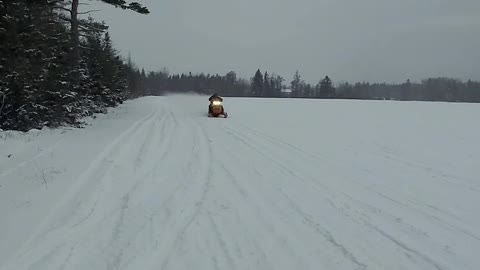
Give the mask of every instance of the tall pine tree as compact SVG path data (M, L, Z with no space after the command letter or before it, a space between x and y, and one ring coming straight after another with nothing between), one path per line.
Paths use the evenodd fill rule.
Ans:
M260 70L259 68L252 79L252 85L251 87L253 96L262 96L263 92L264 85L264 81L263 76Z
M294 75L294 77L290 84L292 90L292 94L294 97L298 97L302 96L302 82L301 77L298 70L297 70Z
M325 78L320 81L320 85L319 87L320 93L320 97L323 98L333 98L335 95L335 90L333 86L332 80L327 76Z

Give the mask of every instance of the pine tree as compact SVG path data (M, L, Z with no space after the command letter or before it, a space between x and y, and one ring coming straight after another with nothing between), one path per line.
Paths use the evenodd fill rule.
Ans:
M81 52L80 51L81 48L80 43L80 35L81 29L89 31L90 30L95 30L88 25L82 24L81 20L79 19L79 15L88 14L92 11L80 12L79 11L80 0L72 0L70 8L66 8L65 6L59 7L59 8L68 12L70 16L63 19L70 22L70 31L72 43L71 59L73 68L78 67ZM107 4L113 5L114 7L119 8L126 10L131 10L140 14L149 14L150 12L148 9L137 2L133 2L129 3L123 0L99 0ZM78 79L78 77L72 79Z
M65 53L63 49L65 45L65 28L57 20L56 14L48 3L41 1L33 1L0 1L0 9L5 13L0 22L0 37L3 41L0 47L2 57L0 61L1 68L0 75L4 79L0 84L0 89L3 103L0 113L0 125L4 128L24 130L34 127L39 128L44 125L53 125L53 118L61 112L62 105L66 92L64 80L66 74L61 67L65 64Z
M103 111L104 106L114 106L124 100L127 87L126 81L127 71L126 66L112 47L108 33L103 37L106 26L91 19L78 21L79 29L83 37L77 46L88 49L79 54L78 62L74 68L71 63L73 45L71 23L70 28L64 22L72 23L65 16L66 4L72 4L65 1L22 0L10 1L0 0L0 48L0 112L0 128L23 130L48 126L52 127L67 123L75 125L80 117ZM130 9L140 8L132 5Z
M234 71L230 71L225 75L224 79L226 86L225 84L225 89L226 93L224 95L232 96L237 94L236 91L237 76L235 72Z
M302 82L301 77L298 70L297 70L294 75L294 77L290 84L291 86L292 91L292 95L295 97L301 97L302 95Z
M271 91L270 78L267 71L265 71L263 81L263 87L262 96L267 97L271 97Z
M335 90L333 86L333 84L331 80L327 75L323 80L320 81L320 88L319 86L320 93L320 97L325 98L333 98L335 95Z
M281 95L282 86L284 81L284 78L278 75L273 75L271 79L272 79L272 84L271 82L272 90L272 96L275 97L280 97Z
M410 100L412 97L412 85L410 79L408 79L403 85L402 83L401 89L402 93L401 94L401 99L404 100Z
M252 80L252 95L255 96L262 96L263 92L264 83L263 78L263 76L259 68Z
M303 97L312 97L314 96L314 92L313 88L311 84L303 84L303 92L302 90Z

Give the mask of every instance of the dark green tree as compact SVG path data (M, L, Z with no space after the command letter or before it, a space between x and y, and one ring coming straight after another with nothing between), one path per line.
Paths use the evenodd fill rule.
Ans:
M96 22L92 19L78 20L81 37L78 46L85 49L79 54L77 66L73 68L71 62L73 44L71 22L65 15L65 11L71 11L66 7L72 3L67 1L28 0L0 1L0 55L0 124L0 128L5 129L27 130L33 128L52 127L67 123L76 125L80 117L102 111L107 106L114 106L124 100L127 89L127 67L112 47L109 34L105 34L107 27L102 23Z
M264 76L263 83L263 87L262 96L267 97L271 97L272 95L270 82L270 78L267 71L265 71Z
M294 77L290 84L292 91L292 96L295 97L301 97L302 95L302 87L303 81L302 83L301 77L298 70L297 70L294 75Z
M333 87L333 83L331 79L327 76L325 78L321 80L319 84L320 96L322 98L333 98L335 95L335 88Z
M63 17L63 20L70 22L70 33L72 42L71 59L71 63L73 68L77 68L80 60L81 49L80 42L80 36L81 30L87 31L94 30L91 26L83 24L79 18L80 15L88 14L94 11L79 12L79 6L82 0L72 0L69 8L63 5L58 7L58 8L67 12L70 16ZM103 2L125 10L131 10L140 14L148 14L150 13L148 9L137 2L133 2L129 3L123 0L98 0ZM64 2L62 1L56 1L59 2Z
M408 79L405 83L401 85L401 92L400 96L401 100L410 100L412 97L412 85L410 79Z
M252 79L252 84L251 89L253 97L254 96L262 96L263 92L264 83L263 78L263 76L259 68Z

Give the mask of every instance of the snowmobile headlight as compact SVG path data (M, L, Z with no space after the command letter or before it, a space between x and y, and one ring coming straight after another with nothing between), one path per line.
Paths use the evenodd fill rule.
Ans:
M220 101L213 101L212 104L215 105L220 105L223 103Z

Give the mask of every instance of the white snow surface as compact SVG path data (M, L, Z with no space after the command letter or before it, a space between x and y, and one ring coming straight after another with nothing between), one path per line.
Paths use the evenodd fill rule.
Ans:
M63 128L22 133L0 131L0 270L106 269L311 269L348 270L354 269L403 270L426 269L479 270L480 266L480 131L478 123L480 105L412 102L225 98L228 119L206 118L207 96L173 95L164 97L147 97L129 101L94 120L84 129Z

